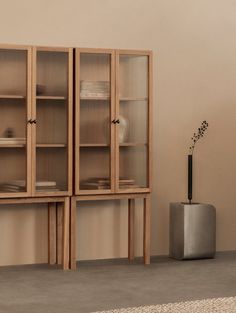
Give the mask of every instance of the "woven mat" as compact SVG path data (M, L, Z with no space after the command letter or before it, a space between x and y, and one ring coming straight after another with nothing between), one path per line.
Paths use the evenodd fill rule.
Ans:
M236 297L229 297L227 298L217 298L201 300L176 303L171 303L159 305L155 305L139 307L131 308L116 309L108 311L93 312L96 313L236 313Z

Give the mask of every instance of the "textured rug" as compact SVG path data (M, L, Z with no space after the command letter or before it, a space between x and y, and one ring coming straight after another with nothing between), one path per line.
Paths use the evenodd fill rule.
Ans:
M142 307L128 308L109 310L111 311L93 312L96 313L236 313L236 297L230 297L226 298L216 298L203 300L191 301L176 303L171 303L159 305L144 306Z

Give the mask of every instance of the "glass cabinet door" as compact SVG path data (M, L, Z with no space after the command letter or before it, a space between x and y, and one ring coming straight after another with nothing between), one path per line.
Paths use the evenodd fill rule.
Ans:
M0 46L0 197L25 196L30 193L31 182L29 177L30 171L30 151L31 147L30 134L31 130L27 123L30 115L30 81L31 49L27 47L8 47Z
M145 189L149 188L149 158L150 146L149 142L150 136L150 127L149 123L150 109L150 54L131 53L118 51L117 54L117 91L116 99L117 107L116 116L118 120L116 129L117 157L116 169L117 174L116 181L116 185L119 192L127 192L140 190L141 192Z
M71 190L71 185L72 131L72 53L71 49L56 49L36 48L34 52L34 66L35 64L33 90L34 104L33 108L32 119L34 142L34 159L35 167L33 180L33 189L36 194L68 194Z
M114 135L114 126L111 122L114 115L113 109L114 79L113 75L114 59L113 51L104 50L82 49L76 49L76 116L75 120L76 132L76 152L75 171L76 193L107 193L114 189L114 167L111 163L114 140L112 138Z

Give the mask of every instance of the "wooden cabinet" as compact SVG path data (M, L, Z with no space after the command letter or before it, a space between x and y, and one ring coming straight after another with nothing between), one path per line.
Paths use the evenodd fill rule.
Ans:
M96 194L150 192L151 144L151 96L152 82L151 78L152 58L151 51L133 51L89 49L76 49L75 60L76 67L75 78L75 89L76 93L75 102L75 194Z
M152 57L151 52L101 49L75 49L75 190L75 195L86 194L145 193L150 191L151 135L151 67ZM72 110L73 68L73 50L68 48L33 47L23 46L0 46L0 197L38 196L59 195L72 195L73 125Z
M49 202L49 264L62 263L66 269L70 260L70 267L75 269L76 253L76 205L78 201L96 200L124 199L128 200L129 249L128 253L130 261L134 257L133 240L135 198L144 199L144 222L143 226L144 258L145 265L150 263L150 194L151 189L152 95L152 53L148 51L136 51L105 49L75 49L73 63L73 48L58 48L0 45L0 193L1 203L22 203ZM75 86L74 99L74 111L73 108L73 85ZM21 197L23 199L7 199ZM64 204L64 210L60 204Z
M35 196L61 195L70 195L72 190L72 102L73 56L72 49L48 48L36 48L20 46L0 46L0 174L0 198Z

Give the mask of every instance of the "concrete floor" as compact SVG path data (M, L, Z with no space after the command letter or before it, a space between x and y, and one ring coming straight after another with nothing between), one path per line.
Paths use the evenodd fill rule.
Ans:
M157 304L180 301L218 297L236 296L236 252L219 253L215 259L192 261L178 261L169 259L165 257L154 257L150 266L143 266L138 259L134 264L130 264L125 260L80 262L79 268L76 272L64 271L46 265L9 267L0 267L0 313L83 313L122 307Z

